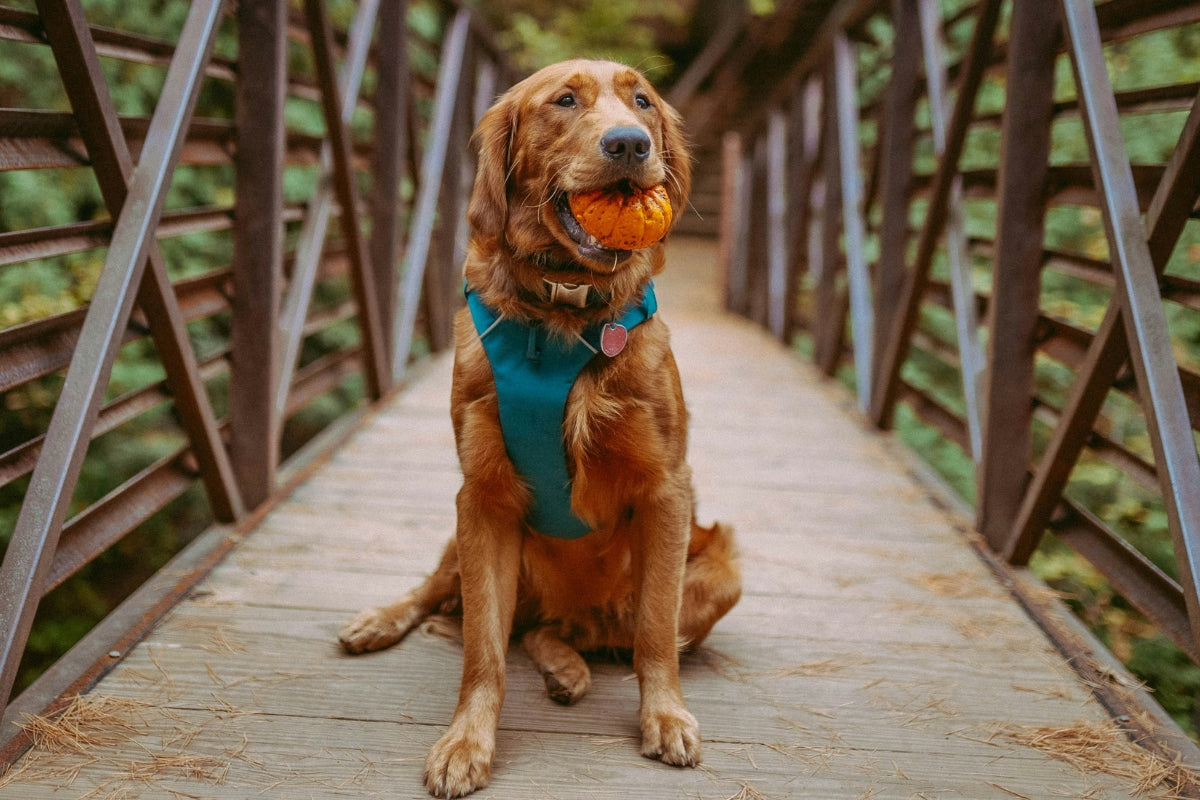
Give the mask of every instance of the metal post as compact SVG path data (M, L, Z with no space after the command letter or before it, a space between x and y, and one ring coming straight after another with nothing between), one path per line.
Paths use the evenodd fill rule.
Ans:
M884 98L883 129L879 147L881 220L879 228L879 255L876 273L874 363L880 362L905 280L907 247L909 239L909 191L913 170L913 135L920 51L920 34L916 0L892 0L892 15L894 35L890 77Z
M1021 503L1032 454L1031 434L1034 361L1040 302L1040 279L1044 248L1045 186L1047 177L1053 106L1054 70L1060 36L1056 9L1040 0L1014 0L1005 94L1013 101L1005 103L997 194L996 248L989 319L988 366L983 392L985 411L981 456L978 460L976 527L996 550L1001 550Z
M724 134L722 141L722 184L719 249L720 292L723 299L723 307L732 310L740 306L740 289L744 265L744 252L743 247L746 209L743 204L744 162L741 134L731 131Z
M866 413L870 410L872 392L874 327L870 280L864 250L866 231L863 219L863 197L859 158L857 100L857 70L850 44L843 31L834 36L834 101L836 113L844 249L846 256L856 381L859 409Z
M956 174L951 182L945 227L945 240L958 344L960 376L964 396L971 457L978 463L982 451L980 384L984 368L984 359L979 339L975 296L962 211L963 198L961 177ZM935 154L940 159L946 150L947 122L943 49L941 38L941 18L937 0L919 0L920 31L925 64L927 92Z
M876 425L886 428L890 426L900 388L900 372L907 355L936 247L946 221L952 189L973 111L976 98L992 53L994 35L1002 4L1001 0L984 0L978 5L975 30L959 76L959 83L953 114L948 127L945 151L937 166L930 192L930 199L919 237L913 266L906 277L903 292L876 375L871 414Z
M396 310L394 305L396 276L400 249L399 189L408 143L408 106L410 87L406 24L407 0L388 0L379 9L379 41L388 45L378 49L374 143L372 167L370 260L375 277L375 294L379 298L381 327L385 331L392 330ZM393 358L391 336L386 336L384 343L386 361L390 364Z
M236 212L234 232L230 408L231 452L244 499L249 507L257 507L272 494L279 455L280 418L273 401L274 377L278 370L280 346L278 322L283 282L283 208L282 175L286 151L284 109L287 86L287 3L283 0L240 0L238 7L239 67L236 101L238 144L236 152Z
M333 33L324 0L306 0L305 5L329 142L332 148L334 188L341 208L340 222L350 264L350 277L356 302L362 339L362 364L368 397L379 398L391 384L391 373L384 357L386 349L379 311L380 302L374 291L375 279L359 223L357 193L353 172L349 126L354 100L348 99L343 106L333 64Z
M768 328L775 337L784 338L787 307L790 300L787 291L788 228L787 223L787 117L781 109L774 109L769 116L766 142L767 154L766 178L767 208L766 254L767 264L767 316Z

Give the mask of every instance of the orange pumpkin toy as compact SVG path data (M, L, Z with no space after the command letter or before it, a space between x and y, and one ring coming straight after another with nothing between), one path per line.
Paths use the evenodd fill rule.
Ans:
M569 199L572 214L586 232L592 236L604 247L617 250L637 250L650 246L663 238L670 227L673 219L673 210L665 188L662 184L646 189L626 184L572 195Z

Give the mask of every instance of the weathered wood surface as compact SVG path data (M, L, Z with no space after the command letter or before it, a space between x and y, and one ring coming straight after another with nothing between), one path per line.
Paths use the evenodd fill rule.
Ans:
M868 432L851 411L852 400L749 324L717 311L707 271L715 252L707 242L680 240L671 245L674 272L661 281L662 313L671 328L693 418L691 452L703 521L718 517L738 527L746 594L701 650L683 658L684 690L705 734L705 764L698 769L672 769L637 755L637 684L628 665L596 664L591 694L569 709L550 702L526 657L514 647L493 782L481 798L962 798L1131 797L1134 782L1081 771L1004 737L1007 726L1063 726L1107 720L1106 713L966 542L963 521L934 503L882 436ZM0 796L16 798L422 797L421 761L454 709L462 648L444 631L417 631L391 651L350 658L337 648L335 632L357 608L393 599L432 567L453 525L453 500L459 481L447 411L450 363L445 359L374 415L325 467L268 517L90 696L101 721L80 728L95 739L64 750L36 747L0 783Z

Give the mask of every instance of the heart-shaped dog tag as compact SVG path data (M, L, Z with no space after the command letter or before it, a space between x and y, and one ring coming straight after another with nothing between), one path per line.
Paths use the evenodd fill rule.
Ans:
M628 339L628 331L626 327L618 323L606 323L602 329L600 338L601 350L607 357L614 357L622 351Z

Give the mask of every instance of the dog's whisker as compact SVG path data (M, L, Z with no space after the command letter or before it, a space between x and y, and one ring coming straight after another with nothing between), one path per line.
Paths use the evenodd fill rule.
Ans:
M667 180L670 181L675 189L680 195L684 194L682 178L668 164L665 168L665 175Z

